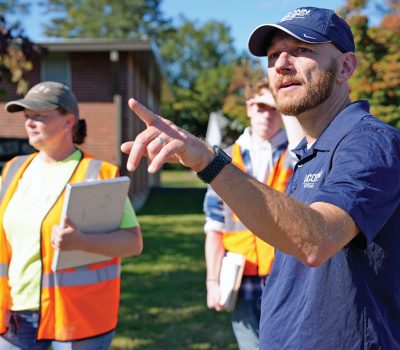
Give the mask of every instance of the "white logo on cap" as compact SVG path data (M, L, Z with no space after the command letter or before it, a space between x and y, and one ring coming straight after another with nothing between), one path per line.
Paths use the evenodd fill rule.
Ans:
M49 87L41 85L40 86L34 87L30 92L30 93L41 94L46 94L50 92L51 91Z
M313 39L315 40L317 39L311 36L306 35L308 34L303 34L304 37L309 39Z
M297 9L290 12L280 20L280 22L289 21L294 19L303 18L309 15L311 11L312 10L302 9Z

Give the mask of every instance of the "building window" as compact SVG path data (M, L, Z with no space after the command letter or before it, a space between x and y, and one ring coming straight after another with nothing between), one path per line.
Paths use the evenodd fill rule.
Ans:
M41 81L54 81L63 83L71 87L71 71L69 55L62 53L50 53L48 56L44 57L41 63Z

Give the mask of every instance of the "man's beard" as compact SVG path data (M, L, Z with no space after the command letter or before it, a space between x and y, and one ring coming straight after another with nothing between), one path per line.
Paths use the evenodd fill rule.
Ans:
M331 94L334 87L337 71L337 62L333 59L327 69L320 73L318 80L310 84L306 85L306 92L303 97L290 99L289 102L284 102L282 98L281 101L278 97L278 93L274 88L272 92L276 103L276 107L282 114L296 116L306 111L316 107L325 101ZM282 80L286 80L283 76Z

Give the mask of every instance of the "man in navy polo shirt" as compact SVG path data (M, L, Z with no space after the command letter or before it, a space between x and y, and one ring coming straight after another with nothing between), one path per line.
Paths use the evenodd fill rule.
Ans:
M122 150L130 154L127 166L133 172L143 155L150 160L149 172L157 171L166 161L178 161L196 171L199 177L210 185L237 215L246 227L277 249L275 260L263 296L260 330L260 349L271 350L280 349L400 349L400 132L369 115L369 104L365 101L350 102L348 81L357 66L353 36L350 27L331 10L311 7L293 10L277 24L264 24L255 29L249 40L249 49L255 56L268 56L268 74L278 110L284 114L295 116L303 127L306 137L295 150L299 160L288 188L288 196L277 192L235 169L226 155L219 149L214 149L170 122L154 114L133 99L129 101L130 107L148 126L134 141L122 144Z

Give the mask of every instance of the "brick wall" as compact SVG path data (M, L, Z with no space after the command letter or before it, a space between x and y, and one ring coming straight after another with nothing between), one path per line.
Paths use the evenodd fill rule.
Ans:
M0 137L11 137L26 138L26 134L24 126L25 117L24 119L23 113L15 113L11 114L4 111L5 102L0 102Z
M82 146L82 149L101 159L117 164L116 153L117 148L116 139L115 109L113 103L94 102L94 103L87 102L85 103L79 103L82 118L87 122L87 136L85 142Z

